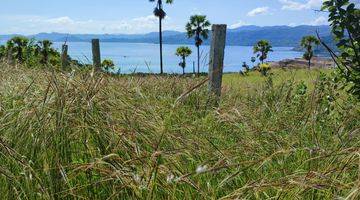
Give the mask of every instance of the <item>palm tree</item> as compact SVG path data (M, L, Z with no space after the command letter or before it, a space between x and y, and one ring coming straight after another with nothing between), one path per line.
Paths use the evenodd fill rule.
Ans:
M197 52L198 72L198 76L200 73L200 46L202 45L203 41L204 40L208 39L209 34L209 30L208 28L210 27L211 23L207 20L205 15L194 15L190 17L190 22L187 23L186 28L187 34L189 38L196 36L195 37L195 45L197 48Z
M303 56L303 58L307 60L308 62L309 70L311 67L311 60L314 54L313 49L313 45L319 45L320 43L320 42L316 37L312 36L304 36L301 41L301 47L302 47L306 50Z
M163 44L162 37L162 20L166 17L166 13L163 9L163 0L149 0L150 2L154 2L156 1L156 6L154 10L154 15L159 18L159 35L160 53L160 73L163 74L163 53L162 42ZM169 4L173 3L173 0L165 0L166 3Z
M46 65L49 63L50 56L54 55L56 54L55 50L51 47L53 43L51 41L47 40L43 40L38 42L36 50L36 54L37 54L41 56L40 62L41 64Z
M19 36L15 36L7 43L13 45L12 50L14 51L16 59L21 63L24 61L24 54L26 49L29 42L29 39L25 37Z
M272 47L268 41L266 40L261 40L257 42L257 43L253 48L255 55L257 52L257 56L263 65L264 61L265 60L266 60L268 56L268 53L273 51L272 48Z
M185 74L186 60L186 58L192 54L192 50L188 47L184 46L180 46L182 47L177 48L176 53L177 56L181 57L182 61L179 64L179 66L183 68L183 74Z

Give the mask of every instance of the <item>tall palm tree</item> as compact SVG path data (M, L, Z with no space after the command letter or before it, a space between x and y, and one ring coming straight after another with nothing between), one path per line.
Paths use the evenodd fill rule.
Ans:
M13 47L12 48L15 54L16 59L21 63L24 61L24 54L26 49L29 42L29 39L25 37L19 36L15 36L7 43L9 44L13 43Z
M305 54L304 52L303 58L307 60L308 62L308 66L310 70L311 67L311 59L312 59L314 55L313 46L315 45L319 45L320 43L320 41L314 36L304 36L301 41L301 48L302 46L305 50Z
M163 74L163 47L162 42L163 44L162 37L162 20L166 17L166 13L163 9L163 1L165 1L165 3L169 4L173 3L173 0L148 0L151 2L156 2L156 6L154 10L154 15L159 18L159 35L160 53L160 73Z
M266 40L261 40L257 42L257 43L253 48L255 55L257 52L257 56L263 65L264 61L265 60L266 60L268 56L268 53L273 51L272 48L272 47L268 41Z
M176 53L177 56L181 57L182 61L179 64L180 68L181 66L183 70L183 74L185 74L186 60L186 58L192 54L192 50L188 47L184 46L180 46L182 47L177 48Z
M197 73L200 74L200 46L202 45L203 41L204 40L208 39L209 35L209 30L208 28L210 27L211 23L207 20L205 15L194 15L190 17L190 21L186 24L186 28L187 34L189 38L194 37L195 37L195 45L197 48L197 55L198 69Z

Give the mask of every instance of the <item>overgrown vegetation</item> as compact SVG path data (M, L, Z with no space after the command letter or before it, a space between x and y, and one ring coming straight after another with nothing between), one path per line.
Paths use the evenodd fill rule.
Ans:
M35 39L30 39L26 37L20 36L16 36L11 39L7 41L6 45L0 45L0 61L4 60L13 65L18 64L31 68L48 68L53 67L59 68L61 64L61 55L57 50L52 47L53 43L51 41L47 40L36 41ZM73 59L69 57L67 59L70 65L81 66L86 66Z
M127 76L113 76L80 71L63 74L0 64L0 196L5 199L195 199L356 199L360 197L359 185L360 123L359 104L347 95L338 91L337 85L316 70L283 71L279 70L269 77L263 77L257 72L250 72L249 76L240 76L236 74L225 75L222 101L218 109L207 108L207 86L200 86L188 95L181 96L203 80L184 77L150 76L145 77Z

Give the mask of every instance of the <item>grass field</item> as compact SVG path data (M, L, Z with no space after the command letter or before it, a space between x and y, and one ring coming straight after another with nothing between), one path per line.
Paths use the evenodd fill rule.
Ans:
M226 74L224 78L223 97L219 108L209 108L206 83L192 91L191 89L205 78L154 76L143 77L131 76L113 76L83 72L62 73L27 69L0 64L0 198L5 199L355 199L360 199L360 105L343 92L336 90L338 86L319 74L330 74L330 71L306 70L275 70L270 78L262 77L256 71L245 77L238 74ZM189 95L181 96L191 90Z

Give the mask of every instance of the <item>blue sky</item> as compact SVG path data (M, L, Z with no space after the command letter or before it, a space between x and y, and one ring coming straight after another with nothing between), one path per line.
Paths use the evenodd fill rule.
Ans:
M155 4L151 3L146 0L38 0L1 0L0 13L0 34L10 34L14 33L27 34L32 34L42 32L85 33L144 33L157 31L157 20L152 14L153 8ZM245 25L257 25L261 26L284 25L289 25L293 26L306 24L313 25L318 25L327 24L326 14L313 11L319 9L323 0L175 0L174 4L164 6L168 15L163 29L183 31L185 25L190 15L197 14L206 14L212 23L225 23L232 28Z

